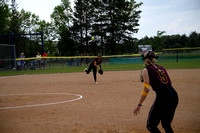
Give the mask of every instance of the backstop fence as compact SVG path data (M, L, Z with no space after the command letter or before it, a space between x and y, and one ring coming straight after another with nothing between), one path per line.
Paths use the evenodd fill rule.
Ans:
M8 69L15 68L16 66L16 58L15 45L5 44L0 44L0 68L3 69Z
M44 52L43 33L44 32L40 32L41 33L18 34L0 34L0 70L7 70L11 69L16 68L17 64L16 63L16 58L20 56L22 54L20 53L25 53L26 56L30 57L35 55L35 53L39 52L43 53Z

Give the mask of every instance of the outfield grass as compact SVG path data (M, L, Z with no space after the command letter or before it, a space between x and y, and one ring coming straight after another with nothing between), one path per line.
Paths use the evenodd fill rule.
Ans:
M58 68L44 69L34 70L16 71L0 71L0 76L10 76L17 75L34 74L40 74L57 73L64 73L79 72L83 72L85 66L81 66L83 67L70 67ZM160 65L168 69L193 69L200 68L200 62L177 62L179 63L174 62L171 62L167 63L157 63ZM140 70L144 68L146 66L143 64L122 64L118 65L103 65L102 67L104 71L116 71L133 70Z

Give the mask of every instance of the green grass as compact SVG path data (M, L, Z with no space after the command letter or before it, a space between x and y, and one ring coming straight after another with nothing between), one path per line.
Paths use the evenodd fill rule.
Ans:
M177 62L179 63L174 62L171 62L167 63L157 63L157 64L162 66L166 68L167 69L193 69L200 68L200 62ZM115 71L130 70L140 70L144 68L146 66L143 64L125 64L123 65L108 65L104 66L104 70L107 71Z
M58 68L44 69L32 70L16 71L12 70L14 71L0 71L0 76L9 76L18 75L33 74L42 74L57 73L66 73L75 72L79 72L83 71L85 67L68 67L66 68Z
M173 62L169 62L171 63L157 63L160 65L168 69L195 69L200 68L200 62L177 62L179 63Z
M79 72L83 72L85 66L81 67L69 67L59 68L43 69L35 70L17 71L0 71L0 76L11 76L15 75L36 74L41 74L58 73L64 73ZM200 68L200 62L181 62L175 63L177 62L161 63L163 62L159 63L158 61L158 64L168 69L193 69ZM106 64L102 65L104 71L117 71L134 70L140 70L144 68L144 64L129 64L111 65Z

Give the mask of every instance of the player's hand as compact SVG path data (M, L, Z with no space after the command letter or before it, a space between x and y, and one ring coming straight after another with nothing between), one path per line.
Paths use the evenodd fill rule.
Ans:
M134 111L135 112L133 112L136 117L139 113L140 115L140 110L141 106L137 106Z

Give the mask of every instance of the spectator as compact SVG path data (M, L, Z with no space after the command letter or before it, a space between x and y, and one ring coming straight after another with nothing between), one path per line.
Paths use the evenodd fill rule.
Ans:
M83 66L84 59L83 56L84 58L84 53L81 54L80 65Z
M43 59L42 63L44 68L46 68L47 64L47 58L43 58ZM45 51L42 55L42 57L47 57L47 53Z
M86 58L86 66L88 66L89 60L89 58ZM87 53L86 56L89 57L89 53Z
M41 55L39 51L38 54L35 56L38 58L37 61L37 68L40 68L41 66Z
M25 61L24 60L20 60L21 68L22 72L24 70L25 66ZM25 56L23 52L22 51L20 58L25 58ZM19 65L19 64L18 63L18 65Z

